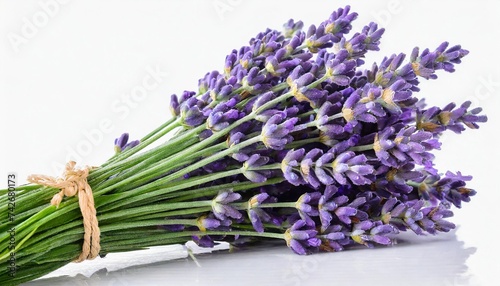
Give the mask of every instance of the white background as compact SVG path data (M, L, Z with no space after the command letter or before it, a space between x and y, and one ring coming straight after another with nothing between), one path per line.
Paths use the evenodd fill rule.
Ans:
M306 25L319 24L335 9L349 4L360 15L354 26L355 31L372 20L388 29L382 39L381 51L370 55L367 62L379 61L386 55L398 52L410 53L414 46L436 48L443 40L462 45L471 52L453 75L440 72L438 81L423 82L421 95L431 104L442 106L450 101L461 102L472 99L475 106L482 106L490 121L480 129L468 131L461 135L450 134L444 137L443 150L436 154L439 170L460 171L475 176L470 186L479 192L472 202L456 212L454 222L460 226L455 234L429 248L421 248L429 253L413 264L403 264L401 256L412 247L395 246L389 250L355 251L351 254L331 254L360 259L366 256L368 266L384 263L394 271L365 273L377 281L396 284L403 273L414 271L425 275L441 267L444 276L462 278L439 280L439 274L431 285L495 285L494 280L500 266L497 230L500 198L497 181L499 156L498 143L500 76L499 48L500 30L500 1L399 1L268 1L258 0L160 1L78 1L26 1L0 1L0 92L1 100L0 123L0 185L8 172L17 172L21 184L30 173L58 175L65 162L70 159L86 165L98 165L113 154L113 139L128 131L132 138L139 138L169 118L168 103L170 94L196 88L198 79L208 71L223 68L225 55L233 48L238 48L267 27L279 29L288 18L302 19ZM276 260L257 251L253 254L225 255L220 261L230 260L219 283L229 284L240 275L251 270L251 262L275 265ZM166 271L156 273L152 282L186 277L185 283L205 284L210 278L188 279L193 263L179 268L184 277L167 269L176 265L160 264ZM325 276L317 274L322 269L313 267L308 276L295 275L300 283L333 281L342 275ZM427 264L425 259L448 250L465 252L467 260L445 256L439 263ZM148 272L142 267L121 275L120 286L130 279L139 279ZM290 269L305 262L294 256L290 263L281 265ZM341 282L352 285L360 277L352 277ZM448 263L461 271L446 273ZM278 247L278 255L290 255ZM272 280L280 285L291 281ZM238 263L247 263L245 268L238 267ZM273 273L255 273L260 277ZM98 282L88 280L91 286ZM395 279L387 278L389 272Z

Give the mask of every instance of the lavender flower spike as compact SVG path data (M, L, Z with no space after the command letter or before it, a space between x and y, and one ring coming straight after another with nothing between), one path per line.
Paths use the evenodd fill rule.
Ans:
M123 133L120 137L115 139L114 144L115 142L115 153L119 153L127 149L128 149L132 148L136 146L141 142L138 140L136 140L129 142L128 143L129 135L128 133Z
M354 184L359 185L363 185L368 184L372 182L366 175L371 175L374 171L373 166L367 164L367 158L363 155L356 155L353 151L348 151L338 155L332 163L332 171L334 179L341 184L345 185L347 182L346 178L349 178Z
M217 219L212 218L206 215L202 215L204 216L200 216L197 220L197 225L200 230L201 231L205 232L208 229L214 229L218 228L221 224L221 222Z
M314 225L315 223L310 216L318 216L319 214L317 206L319 199L321 196L321 192L315 192L311 193L306 193L299 197L295 205L298 211L301 218L309 225Z
M293 139L289 134L293 129L295 124L298 120L297 118L286 119L283 114L276 114L269 119L262 128L262 141L266 147L271 149L278 150L283 150L286 144L291 143Z
M254 228L257 232L264 232L264 227L263 222L271 222L278 225L281 223L263 209L258 206L264 203L273 203L277 201L276 198L269 196L267 193L263 192L256 195L249 199L248 204L247 210L248 216Z
M298 168L300 164L300 160L304 157L305 151L304 149L300 149L296 150L290 150L282 161L281 165L281 169L283 173L286 180L293 185L297 186L305 183L305 181L301 176L294 172L294 168Z
M319 215L321 223L321 229L323 233L329 226L334 217L336 222L341 222L347 225L352 223L351 217L356 217L359 219L365 219L368 215L357 208L367 201L363 198L358 198L346 206L349 201L348 197L344 195L334 196L337 192L338 188L332 185L325 187L324 195L319 200L318 205Z
M230 189L225 191L221 191L212 201L212 205L213 215L220 220L226 220L227 216L236 219L240 219L242 216L242 214L232 206L228 205L230 203L238 200L242 197L240 194L232 192Z
M312 252L318 249L321 244L321 240L316 237L317 233L313 226L309 226L304 220L299 220L286 230L284 235L287 246L291 248L295 253L302 255L310 254Z
M146 135L144 142L130 141L126 132L114 141L115 155L96 169L73 170L73 162L69 163L62 180L33 175L27 179L34 185L20 186L18 193L0 189L0 201L9 201L14 193L22 203L22 215L3 217L0 238L0 246L12 245L12 228L20 242L16 247L15 267L0 268L0 284L19 285L75 260L88 259L111 252L132 250L161 244L184 243L191 240L203 247L214 247L220 240L237 246L274 239L283 241L297 254L303 255L319 251L339 251L349 247L390 245L394 234L411 229L417 235L447 232L456 226L446 219L453 215L452 208L461 207L477 193L467 185L471 177L458 172L444 174L436 169L434 150L439 149L441 134L448 131L459 133L467 129L477 129L487 118L478 107L472 107L470 100L458 105L451 103L442 107L426 106L425 99L419 96L419 80L437 78L438 71L453 72L455 67L468 52L459 46L450 47L446 41L434 50L414 50L411 56L396 52L368 68L362 65L367 52L379 49L384 29L373 22L350 34L356 15L346 6L333 12L327 20L306 30L302 21L289 20L282 31L267 29L251 38L246 46L231 50L220 69L205 73L194 90L171 96L169 107L172 117ZM49 214L58 222L51 224L45 219L48 213L39 206L44 204L46 188L62 181L72 181L78 171L91 189L96 191L95 201L105 236L100 245L94 242L96 228L86 229L83 243L66 237L81 231L79 225L71 225L81 219L79 212L56 211ZM51 225L64 225L67 232L51 236L48 242L39 238L51 235ZM12 255L2 251L0 264L12 264ZM78 258L78 246L92 244L91 254L87 255L85 246ZM30 232L21 230L27 224L42 225ZM129 214L126 220L112 219L120 212ZM67 206L76 206L78 199L65 199ZM185 47L194 49L205 43L196 42ZM43 249L43 260L38 259L37 252ZM30 199L40 193L42 201Z
M356 242L364 245L371 248L373 247L373 242L379 244L386 245L390 245L392 242L391 235L398 233L397 229L390 225L382 224L382 221L375 221L375 222L367 220L359 223L355 225L351 234L351 238Z
M243 175L248 179L253 182L260 183L265 182L267 179L266 175L266 171L257 171L251 170L251 168L256 167L260 167L266 164L269 160L269 158L264 156L260 156L259 154L253 154L243 165L242 170L243 168Z

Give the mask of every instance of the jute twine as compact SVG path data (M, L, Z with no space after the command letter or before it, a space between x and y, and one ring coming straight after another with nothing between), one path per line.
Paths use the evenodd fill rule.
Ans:
M67 163L63 178L55 178L50 176L40 175L31 175L27 178L29 182L41 185L60 189L61 191L52 197L51 204L58 207L64 196L71 197L78 194L79 204L83 219L84 231L84 241L82 247L82 252L74 262L80 262L89 259L93 259L99 254L100 248L100 235L92 191L87 181L87 176L92 168L88 167L81 169L75 169L76 164L73 160Z

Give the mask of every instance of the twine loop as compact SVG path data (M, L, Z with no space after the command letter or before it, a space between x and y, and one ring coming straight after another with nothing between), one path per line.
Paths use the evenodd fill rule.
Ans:
M58 207L64 197L70 197L78 195L79 204L83 219L84 231L84 241L82 247L82 251L79 256L74 262L80 262L89 259L94 259L99 254L100 248L100 235L92 191L90 186L87 181L88 174L92 167L86 167L82 169L75 169L75 161L69 161L66 166L63 178L55 178L50 176L40 175L31 175L27 178L29 182L49 187L60 189L61 191L53 196L50 204Z

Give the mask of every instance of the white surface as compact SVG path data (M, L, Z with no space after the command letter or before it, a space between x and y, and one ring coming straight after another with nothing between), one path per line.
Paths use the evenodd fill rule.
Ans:
M459 136L452 134L444 138L443 150L437 154L437 163L441 170L461 171L475 176L471 186L479 192L472 202L456 212L454 222L461 226L457 233L458 240L453 236L435 237L439 241L425 243L421 239L391 248L348 252L302 258L293 255L284 247L267 250L245 251L234 255L222 254L199 256L200 269L190 260L177 260L93 275L88 279L63 279L60 285L112 285L163 284L171 281L186 284L230 284L234 281L257 282L294 283L293 276L303 283L333 281L344 285L369 283L379 285L384 281L391 285L411 278L415 284L442 285L496 285L495 280L500 267L498 239L494 232L497 225L500 196L497 185L498 140L500 77L498 40L500 36L500 1L407 1L399 0L377 1L270 1L257 0L161 1L65 1L62 5L50 0L0 1L0 92L2 103L0 115L0 177L15 171L21 179L32 173L58 175L63 164L70 158L89 165L98 165L113 153L113 140L123 132L130 132L132 138L139 138L157 126L169 116L167 104L170 94L195 88L198 78L208 71L222 68L226 53L247 43L248 39L267 27L279 28L290 17L303 20L306 25L323 21L332 10L349 3L360 16L355 25L356 29L371 21L377 21L387 28L380 47L383 51L369 55L368 64L394 52L410 52L414 46L436 48L443 40L462 45L471 52L453 74L440 73L437 81L422 83L422 94L432 104L443 105L450 101L473 100L475 105L483 106L490 121L478 131L469 131ZM318 265L304 276L293 269ZM147 92L141 96L131 96L143 86Z
M277 244L236 251L231 253L224 251L195 256L196 262L190 258L186 258L186 251L181 247L159 248L155 255L147 254L118 254L102 259L95 264L88 263L80 267L84 270L77 271L75 266L70 265L64 269L69 276L52 277L25 284L26 286L99 285L272 285L380 285L393 286L442 285L446 286L459 285L480 285L477 276L467 271L466 260L477 251L475 247L467 247L452 233L434 237L417 237L404 233L396 246L371 249L362 248L336 253L324 253L307 256L299 256L291 252L286 246ZM117 259L123 261L122 269L117 269ZM144 258L153 262L149 264L139 263ZM127 267L132 259L138 266ZM108 258L113 261L102 262ZM180 258L175 260L166 259Z

